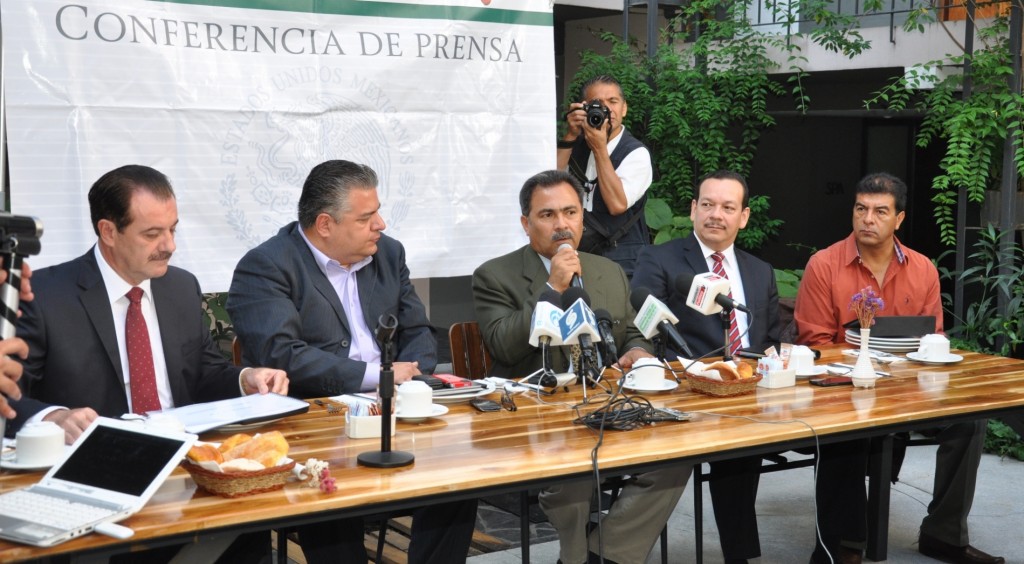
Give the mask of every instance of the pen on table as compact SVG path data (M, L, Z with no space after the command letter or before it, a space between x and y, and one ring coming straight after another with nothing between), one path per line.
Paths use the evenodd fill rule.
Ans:
M829 363L828 366L847 369L847 370L852 371L855 367L852 365L841 363ZM877 371L876 369L875 373L883 377L890 377L892 373L881 371Z

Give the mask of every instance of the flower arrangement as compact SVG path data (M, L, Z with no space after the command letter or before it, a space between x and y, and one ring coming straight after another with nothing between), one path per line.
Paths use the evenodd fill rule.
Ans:
M861 328L870 328L875 322L874 318L878 312L884 309L884 301L869 285L852 296L849 305L849 309L855 312L860 322Z

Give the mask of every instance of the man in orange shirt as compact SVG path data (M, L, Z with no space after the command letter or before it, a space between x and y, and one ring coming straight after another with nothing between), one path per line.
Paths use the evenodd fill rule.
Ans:
M936 317L936 332L942 332L942 310L937 269L928 258L902 245L895 235L905 217L907 187L901 180L887 173L875 173L865 177L857 184L853 214L853 234L816 254L808 262L798 293L795 312L799 342L810 346L843 342L843 325L853 320L856 314L847 307L851 297L865 287L871 287L884 301L883 315L917 316L931 315ZM987 554L969 545L967 519L972 503L986 427L986 420L951 425L938 429L936 436L940 444L937 454L933 498L920 529L919 552L945 562L980 564L1001 564L1005 559ZM858 515L864 506L865 493L862 474L846 476L848 490L835 497L849 496L842 509L854 514L847 520L843 540L856 546L864 540L864 515ZM845 454L856 460L856 469L861 470L866 466L866 448L861 441L851 441ZM819 500L819 515L828 515L828 509ZM816 550L815 557L820 559L821 553Z

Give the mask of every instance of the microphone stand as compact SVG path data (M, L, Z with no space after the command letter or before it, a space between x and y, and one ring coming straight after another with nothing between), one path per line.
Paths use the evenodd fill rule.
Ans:
M734 309L727 307L723 307L719 314L723 328L724 338L723 361L727 361L732 360L730 335L731 321L731 314Z
M28 218L35 223L34 229L28 229L23 225L19 227L14 226L15 219L21 220L25 218L11 216L5 213L0 215L0 258L3 262L3 270L7 275L5 282L0 287L0 338L5 339L14 337L16 332L17 313L19 308L22 264L25 257L38 254L40 250L39 238L42 234L42 225L33 218ZM6 429L6 418L0 416L0 439L4 436Z
M379 382L379 396L381 403L381 451L371 451L360 453L357 457L357 462L361 465L379 468L391 468L411 465L414 461L414 455L408 452L391 450L392 407L394 392L394 374L392 365L394 360L394 336L397 326L397 320L391 314L385 322L383 317L379 320L377 335L381 351L381 368Z

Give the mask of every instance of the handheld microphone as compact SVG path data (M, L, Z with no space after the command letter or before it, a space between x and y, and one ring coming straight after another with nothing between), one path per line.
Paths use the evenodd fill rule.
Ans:
M713 273L701 273L695 276L688 273L679 274L674 283L676 291L687 296L686 301L687 306L705 315L716 314L724 309L735 309L750 314L749 308L729 297L730 287L730 281Z
M573 273L570 283L570 287L577 288L582 288L582 282L580 277L578 273ZM558 247L557 251L560 251L564 248L568 248L574 251L576 250L571 244L567 243L563 243Z
M593 350L593 341L601 341L601 335L597 327L597 321L593 312L589 306L590 298L584 290L577 288L569 288L562 295L562 302L564 313L559 322L562 344L567 345L578 344L584 349Z
M604 346L603 356L606 366L611 366L616 362L619 356L612 331L613 324L613 320L609 312L604 309L598 309L594 311L597 320L597 324L601 339Z
M630 303L637 312L634 323L646 339L650 339L659 334L671 344L672 348L690 358L694 356L688 345L673 325L679 321L676 315L662 302L651 294L650 289L640 287L633 290L630 296Z

